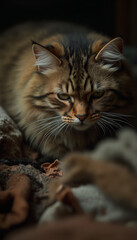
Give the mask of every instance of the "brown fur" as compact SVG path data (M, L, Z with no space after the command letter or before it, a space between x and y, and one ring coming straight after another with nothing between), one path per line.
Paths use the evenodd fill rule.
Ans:
M67 24L36 23L34 24L25 24L14 28L4 33L0 40L0 59L1 63L0 68L0 102L9 114L17 123L19 127L24 133L25 138L29 141L34 148L38 149L43 154L47 154L55 158L64 156L67 152L75 150L85 150L88 146L92 148L99 138L99 132L96 127L96 123L102 118L101 112L129 113L133 104L133 85L129 68L125 60L119 60L112 64L112 70L102 68L106 64L106 60L102 58L101 48L109 45L109 38L95 33L91 33L87 30L79 27ZM49 66L35 65L41 57L37 56L39 51L44 53L51 60ZM102 97L93 97L101 89L105 89ZM58 94L65 94L71 99L65 100L60 99ZM32 52L30 40L37 41L33 43L33 54ZM53 121L55 116L58 116L58 122ZM121 40L117 39L118 44L122 44ZM121 51L117 43L116 48ZM84 126L80 123L84 119ZM97 53L99 58L95 60ZM113 67L119 70L114 71ZM101 124L99 127L104 128Z

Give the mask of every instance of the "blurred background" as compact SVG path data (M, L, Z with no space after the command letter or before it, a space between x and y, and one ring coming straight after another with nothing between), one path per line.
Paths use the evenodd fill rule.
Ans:
M125 43L131 46L137 45L137 1L135 0L89 0L54 0L0 0L0 32L15 24L26 21L31 20L38 20L42 19L53 20L59 20L72 22L80 24L85 25L90 28L97 31L108 35L114 37L118 35L123 36Z

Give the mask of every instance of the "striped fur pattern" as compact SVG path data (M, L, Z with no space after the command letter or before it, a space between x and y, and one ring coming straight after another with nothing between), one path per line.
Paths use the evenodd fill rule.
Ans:
M116 128L120 127L125 115L129 114L134 103L134 86L128 65L123 55L123 39L117 38L110 40L109 38L96 33L91 33L86 29L67 24L41 23L43 24L25 24L14 28L4 33L0 41L1 57L0 74L0 89L1 103L7 111L16 122L23 133L26 140L30 143L32 147L38 150L42 153L55 158L64 156L67 152L81 150L81 151L94 146L102 136L106 134L106 127L113 132ZM32 49L30 42L33 38Z

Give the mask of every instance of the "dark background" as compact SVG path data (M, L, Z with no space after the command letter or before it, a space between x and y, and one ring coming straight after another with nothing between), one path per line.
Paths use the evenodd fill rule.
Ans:
M96 31L106 34L112 37L115 37L119 35L123 36L125 43L132 46L137 45L137 1L135 0L87 0L38 0L0 0L0 32L15 24L29 20L38 20L42 19L53 20L60 20L72 22L85 25Z

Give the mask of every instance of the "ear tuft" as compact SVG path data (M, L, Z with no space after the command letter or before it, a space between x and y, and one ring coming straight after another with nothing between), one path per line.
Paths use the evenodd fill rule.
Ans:
M61 61L51 52L43 46L34 42L32 42L33 46L32 44L32 51L34 55L36 60L35 65L36 66L38 67L38 71L40 71L42 73L46 73L50 71L54 71L58 65L59 66L61 63Z
M117 71L119 68L120 66L120 62L123 58L124 60L123 51L123 42L122 38L118 37L110 41L104 46L103 47L98 53L95 58L95 59L97 62L101 62L103 64L102 67L102 68L107 69L113 71Z

